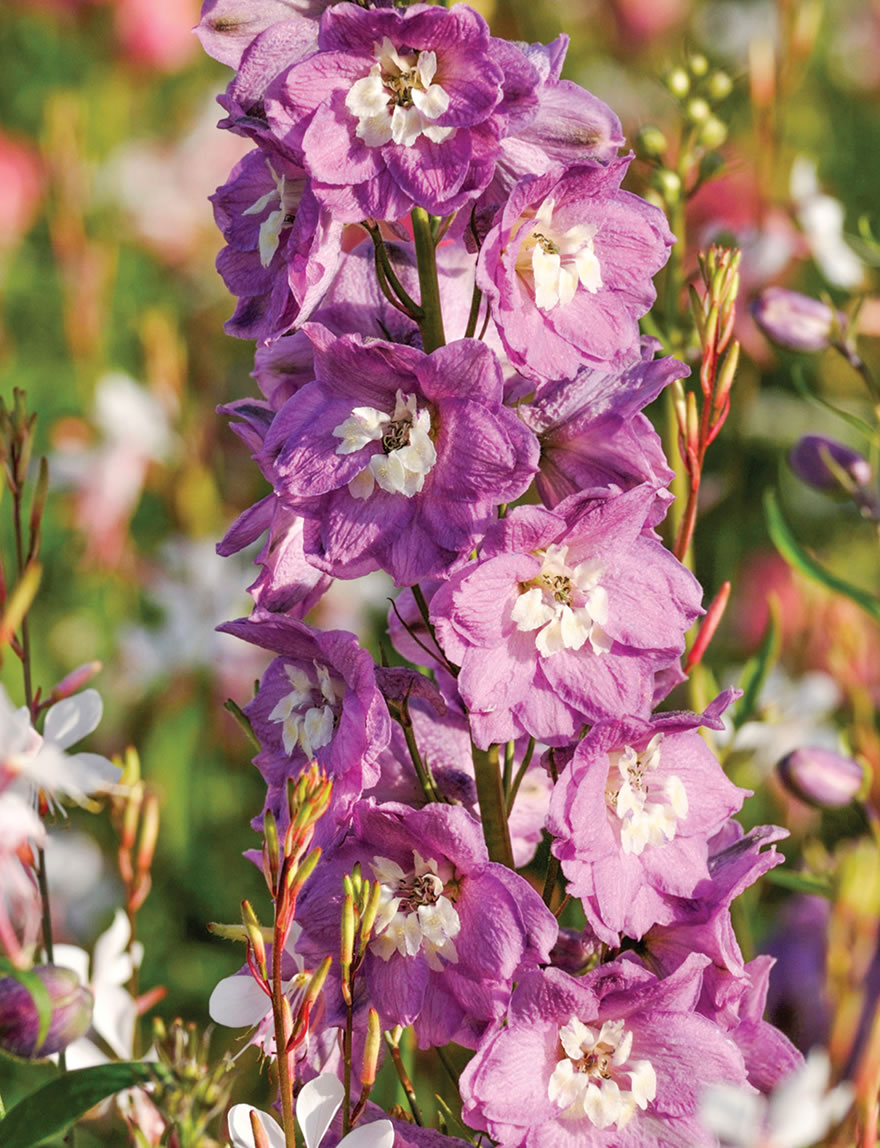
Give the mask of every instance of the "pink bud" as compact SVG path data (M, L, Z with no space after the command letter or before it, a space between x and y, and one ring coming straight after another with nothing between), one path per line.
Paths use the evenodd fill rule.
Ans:
M54 702L72 696L78 692L94 677L102 670L102 662L95 660L79 666L63 678L51 691L50 700Z
M821 808L839 808L848 805L858 793L862 785L864 776L862 767L854 760L829 749L814 746L800 748L786 755L777 765L779 776L786 788L793 794L808 804Z

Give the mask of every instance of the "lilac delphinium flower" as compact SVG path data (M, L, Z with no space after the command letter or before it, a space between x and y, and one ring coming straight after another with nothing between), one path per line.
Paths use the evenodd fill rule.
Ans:
M304 624L258 607L249 618L223 624L222 630L280 655L267 668L257 693L245 709L262 749L254 760L269 785L269 802L283 808L286 782L315 758L334 782L332 810L317 824L321 837L330 834L365 786L373 785L379 774L375 760L390 738L390 718L376 683L374 661L358 644L355 636L343 631L316 632Z
M493 353L477 340L461 340L427 355L417 349L349 336L335 339L321 328L312 327L316 379L281 407L266 438L262 460L273 468L275 488L285 503L305 515L304 545L308 561L336 576L353 577L385 568L400 586L440 573L463 558L495 518L497 505L522 495L537 467L538 441L512 411L502 405L503 381Z
M476 281L489 298L491 312L511 361L521 372L537 380L572 378L582 366L612 362L639 343L638 319L647 312L656 297L651 278L665 264L673 239L662 211L619 187L630 160L621 158L606 165L584 164L554 168L542 176L527 176L516 185L480 249Z
M710 1081L745 1085L742 1058L720 1029L693 1011L706 958L695 955L675 975L660 981L632 960L618 960L578 979L554 968L526 974L514 991L504 1024L490 1030L462 1075L463 1119L473 1128L484 1130L504 1148L712 1148L716 1139L705 1131L697 1119L699 1092Z
M699 611L700 588L693 576L643 527L655 503L655 489L645 484L629 491L571 496L553 510L520 506L487 533L478 560L461 569L437 590L431 601L431 617L445 655L461 669L457 686L469 711L475 742L483 748L528 734L556 746L568 743L584 723L611 719L624 712L647 717L653 703L655 673L675 663L683 650L683 636Z
M488 1024L504 1011L514 976L547 960L558 930L555 919L528 883L503 865L489 861L478 821L463 808L434 803L418 811L396 803L377 806L365 801L354 806L350 832L341 844L326 854L301 895L296 916L304 929L299 949L308 957L312 947L321 954L338 948L342 897L342 876L359 863L364 876L382 885L380 906L364 966L367 990L385 1028L413 1023L421 1047L456 1042L473 1048Z
M674 358L653 359L658 341L644 337L632 356L617 365L581 369L573 380L540 386L534 403L520 405L520 416L537 435L541 446L541 463L535 484L544 504L552 508L569 495L588 488L616 485L624 490L647 481L657 488L657 505L648 522L651 526L662 519L671 496L666 489L672 477L661 443L648 418L640 412L674 379L685 377L689 368Z
M581 898L589 924L601 939L616 948L622 935L638 939L656 922L668 922L675 914L668 897L691 897L700 881L708 878L708 841L741 806L745 793L727 779L716 758L698 732L698 726L720 727L720 715L734 694L728 690L703 714L663 714L650 721L627 719L597 723L579 744L554 789L548 826L555 839L552 852L560 858L570 894Z
M438 215L448 214L478 195L491 178L501 136L535 110L538 75L523 53L504 44L496 49L484 19L464 4L448 10L418 4L404 10L364 9L350 2L332 6L321 19L317 51L294 64L271 88L264 104L277 141L291 154L301 154L316 195L339 220L357 222L366 217L397 220L416 205Z
M320 301L333 276L339 259L342 224L332 219L327 211L320 207L306 184L305 173L279 156L256 149L247 154L233 170L228 181L212 197L216 221L227 244L218 257L217 267L231 293L239 297L236 312L224 327L229 334L266 342L278 337L294 324L304 322Z

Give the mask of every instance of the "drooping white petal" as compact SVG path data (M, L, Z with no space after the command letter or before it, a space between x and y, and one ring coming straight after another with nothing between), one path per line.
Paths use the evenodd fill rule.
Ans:
M266 1016L271 1007L271 1001L252 976L236 975L224 978L216 985L209 998L209 1016L215 1022L231 1028L252 1027L260 1023Z
M103 711L103 704L99 692L94 689L87 689L74 696L61 700L50 708L46 715L43 734L45 740L53 743L62 749L67 749L94 731L100 722Z
M272 1116L248 1104L238 1104L231 1107L227 1116L228 1131L232 1144L232 1148L256 1148L250 1117L250 1113L254 1112L267 1137L270 1148L285 1148L285 1137L282 1129Z
M362 1124L347 1134L339 1143L338 1148L393 1148L395 1136L394 1128L389 1120L379 1120L368 1124Z
M343 1100L345 1092L342 1082L332 1074L324 1073L305 1084L296 1100L296 1117L304 1138L306 1148L318 1148Z

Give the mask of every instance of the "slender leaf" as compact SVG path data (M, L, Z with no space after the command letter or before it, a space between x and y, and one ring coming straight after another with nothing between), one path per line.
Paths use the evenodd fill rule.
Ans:
M778 600L772 596L768 599L769 615L760 648L747 662L743 670L740 684L743 694L733 716L734 730L740 729L755 713L759 696L769 673L778 659L781 640L781 632Z
M806 381L802 367L797 363L790 374L796 388L802 396L833 413L842 420L857 430L871 442L877 439L877 429L870 423L861 417L836 406L821 395L814 392Z
M39 1089L25 1097L10 1109L0 1124L0 1142L4 1148L34 1148L48 1139L63 1133L90 1109L108 1097L135 1085L148 1082L155 1077L155 1066L138 1062L124 1062L102 1065L65 1072Z
M869 592L850 583L822 567L800 544L792 533L779 508L774 491L766 490L764 498L765 516L770 537L782 557L794 568L834 592L842 594L857 604L876 621L880 622L880 600Z
M831 898L833 894L832 884L828 878L811 874L797 873L783 867L768 871L764 876L763 880L796 892L817 895Z

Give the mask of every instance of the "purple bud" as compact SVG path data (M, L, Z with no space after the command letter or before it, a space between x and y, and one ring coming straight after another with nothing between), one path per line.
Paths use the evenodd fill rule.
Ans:
M557 940L550 954L550 960L552 965L576 976L581 974L595 962L601 951L601 943L591 929L588 927L583 931L560 927Z
M48 1033L41 1044L37 1045L40 1025L37 1006L26 984L12 976L0 977L0 1048L13 1055L27 1059L44 1058L65 1048L72 1042L85 1034L91 1022L93 1003L92 993L80 984L79 979L73 970L57 966L46 965L33 968L30 973L41 981L48 992L52 1006L51 1018Z
M781 287L768 287L762 291L752 304L752 315L763 333L774 343L795 351L812 352L824 350L831 344L832 338L838 339L843 333L847 320L842 312L836 311L821 301Z
M817 435L809 435L801 438L789 453L789 462L794 472L802 481L822 491L851 491L846 484L847 477L855 487L865 487L872 483L873 475L871 466L867 459L857 452L832 439Z
M778 764L777 768L782 782L789 791L808 804L821 808L837 808L847 806L860 790L864 776L862 767L854 760L834 751L820 747L811 746L799 748L785 756Z

